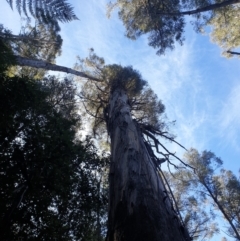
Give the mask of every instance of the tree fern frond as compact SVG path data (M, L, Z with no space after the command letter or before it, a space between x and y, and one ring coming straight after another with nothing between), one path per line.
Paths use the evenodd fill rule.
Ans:
M19 13L19 14L24 13L27 17L29 12L34 18L36 18L41 21L49 21L50 19L54 19L58 21L65 22L66 22L78 19L74 13L73 8L67 1L68 0L47 0L49 1L43 0L15 0L15 2L16 8ZM6 0L10 6L12 9L14 0Z
M46 16L50 16L53 15L54 17L54 19L59 17L56 15L58 0L57 2L53 0L51 0L50 2L49 0L48 8L44 9L46 10ZM58 20L62 21L61 19Z
M32 16L36 17L36 14L34 10L35 9L33 5L35 1L31 0L28 0L29 12L30 12Z
M21 15L22 1L23 0L17 0L16 3L16 7L20 15Z
M28 17L27 8L26 10L27 5L27 1L26 3L27 0L22 0L22 9L24 14Z
M12 9L13 9L13 1L11 0L6 0Z
M35 10L34 8L35 14L37 19L41 19L41 15L42 17L44 7L42 5L42 1L40 0L31 0L35 3L34 4Z

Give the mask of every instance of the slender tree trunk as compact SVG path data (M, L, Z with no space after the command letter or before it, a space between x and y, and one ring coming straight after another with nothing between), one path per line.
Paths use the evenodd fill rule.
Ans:
M184 235L184 231L174 211L170 201L166 196L164 185L149 155L143 140L141 131L135 121L131 117L130 107L128 103L128 98L125 92L120 88L116 88L112 93L109 103L107 124L109 133L111 138L111 162L109 178L110 184L109 207L108 234L107 241L176 241L191 240Z
M200 8L193 10L186 11L180 12L157 12L158 14L169 15L191 15L199 13L213 10L224 7L231 5L237 4L240 3L240 0L227 0L222 2L213 4Z
M203 182L202 183L207 190L210 195L211 196L213 200L216 204L221 212L228 222L233 230L236 236L234 237L237 238L239 241L240 239L240 235L237 230L231 219L225 211L223 207L218 200L217 197L216 198L210 189L209 189L208 185Z
M62 66L61 66L54 64L41 60L33 59L14 55L15 60L17 65L24 66L32 67L37 68L43 68L41 69L56 71L63 72L71 74L85 78L96 81L102 81L94 77L88 75L82 72L77 71L73 69Z

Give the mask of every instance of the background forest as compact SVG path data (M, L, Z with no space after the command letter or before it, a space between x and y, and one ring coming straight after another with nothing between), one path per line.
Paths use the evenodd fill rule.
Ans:
M181 223L179 240L240 240L240 188L239 171L240 95L238 50L239 46L239 1L169 1L164 4L160 1L115 1L110 4L105 0L84 3L71 1L52 1L53 7L42 5L34 1L17 1L3 1L0 11L0 100L0 171L1 240L104 240L108 232L108 240L112 240L110 233L111 225L107 222L111 208L111 168L109 166L114 150L110 145L112 138L109 104L115 86L120 85L127 90L133 118L141 128L147 150L166 188L163 202L169 202ZM32 68L25 58L46 61L42 68ZM54 70L54 64L69 67L61 70L61 74L49 70ZM192 14L189 10L199 9ZM115 79L123 79L116 84Z

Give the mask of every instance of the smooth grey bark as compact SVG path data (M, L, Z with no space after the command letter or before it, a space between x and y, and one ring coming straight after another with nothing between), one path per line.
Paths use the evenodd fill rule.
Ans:
M109 177L110 188L109 199L109 213L107 241L176 241L191 240L189 236L185 234L185 230L181 224L166 193L163 182L155 166L152 161L144 143L142 133L135 120L132 119L127 95L124 90L120 88L116 88L111 94L107 111L107 126L111 141L111 161Z
M157 14L172 15L191 15L203 12L214 10L218 8L226 7L227 6L236 4L240 3L240 0L227 0L222 2L213 4L200 8L193 10L186 11L180 12L157 12Z
M66 67L54 64L41 60L33 59L14 55L15 60L17 65L24 66L32 67L37 68L41 68L47 70L63 72L70 74L71 74L85 78L96 81L102 81L94 77L88 75L82 72Z

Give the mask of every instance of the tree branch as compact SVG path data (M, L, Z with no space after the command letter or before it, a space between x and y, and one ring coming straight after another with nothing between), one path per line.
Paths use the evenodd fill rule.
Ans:
M43 68L41 69L56 71L63 72L71 74L88 79L95 81L101 82L102 80L96 78L92 76L90 76L82 72L80 72L70 68L54 64L41 60L28 58L20 56L14 55L15 60L17 65L24 66L32 67L37 68Z
M200 8L198 8L194 10L185 11L181 12L157 12L157 14L168 15L191 15L199 13L213 10L219 8L225 7L231 5L237 4L240 3L240 0L227 0L220 3L217 3L213 4Z
M182 163L184 166L189 167L194 170L196 170L193 167L184 162L178 157L175 154L175 153L170 152L164 145L160 143L158 139L153 135L155 134L151 134L150 131L151 130L145 130L143 127L142 129L142 133L149 137L154 142L154 146L156 150L156 152L160 154L166 156L164 157L168 156L167 161L172 165L176 167L178 167L170 161L169 156L172 156ZM158 146L160 146L168 153L164 155L161 151L160 153ZM169 138L165 137L166 138L170 140ZM162 135L160 134L159 134L160 136Z
M179 217L182 224L183 225L184 225L184 221L183 220L177 204L177 202L172 191L170 186L162 170L160 169L159 168L160 174L160 176L161 174L167 186L172 198L175 205L175 207L177 211L177 213Z
M234 55L240 55L240 53L238 52L231 51L227 51L227 53Z

